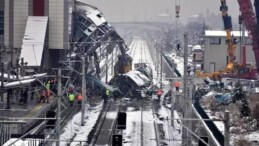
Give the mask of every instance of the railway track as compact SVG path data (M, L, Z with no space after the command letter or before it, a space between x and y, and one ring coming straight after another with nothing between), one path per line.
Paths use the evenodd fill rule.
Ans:
M143 121L143 100L141 100L141 146L144 146L144 135L143 130L144 132Z
M158 146L166 146L168 145L167 142L164 142L167 140L165 136L165 132L163 124L158 122L155 120L154 120L154 125L156 138L155 138L157 145ZM157 110L159 105L159 101L153 101L152 110L152 114L153 112L154 119L157 119L159 118L158 115Z
M119 107L120 103L112 101L108 101L106 105L104 107L102 111L96 124L90 133L88 137L88 143L91 145L107 145L111 144L112 140L112 136L115 131L117 122L117 116L119 109Z

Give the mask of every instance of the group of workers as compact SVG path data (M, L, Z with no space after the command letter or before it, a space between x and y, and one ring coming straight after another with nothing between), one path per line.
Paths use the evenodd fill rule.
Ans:
M53 84L57 81L55 80L50 80L52 81L47 81L44 85L45 87L42 91L40 95L39 103L46 103L44 102L49 103L50 99L51 91L53 87Z
M44 88L39 94L38 90L36 90L38 95L36 95L40 97L38 103L49 103L50 99L51 92L52 93L58 94L57 93L57 92L56 88L53 88L56 81L56 79L54 79L49 81L48 81L45 83L44 84L45 87ZM69 88L68 91L68 100L71 108L74 104L75 98L75 96L73 88ZM80 108L83 99L83 95L82 97L81 93L78 93L76 97L78 105ZM31 97L33 98L33 94Z
M47 81L45 85L45 91L44 89L40 95L40 98L39 103L43 102L44 104L45 102L49 103L51 92L52 87L50 86L56 81ZM82 102L83 98L82 94L80 93L79 92L76 96L75 94L73 90L74 89L69 88L68 95L68 99L70 107L73 107L75 100L77 100L78 107L81 107ZM111 91L109 89L105 88L102 95L105 103L106 103L107 99L111 98ZM160 100L161 97L163 93L163 90L160 88L159 87L156 91L156 94L159 100ZM175 91L178 92L179 92L179 87L180 89L181 82L177 81L175 82L174 83ZM115 100L116 100L115 96L114 99Z
M182 82L177 81L175 82L174 83L175 91L178 92L179 92L180 87L181 83ZM156 94L159 100L160 100L161 95L162 97L163 91L161 88L158 88L156 92Z
M71 92L70 94L69 92L68 98L70 105L70 107L73 107L75 99L75 94ZM76 95L78 106L79 107L81 107L82 102L83 98L82 94L80 93L78 93L77 97Z

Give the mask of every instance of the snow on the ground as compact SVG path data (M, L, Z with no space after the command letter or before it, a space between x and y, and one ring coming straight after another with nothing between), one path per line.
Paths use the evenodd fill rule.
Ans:
M184 61L183 57L180 57L176 55L173 56L175 57L171 57L174 59L175 64L177 64L177 68L176 66L177 69L180 73L182 76L184 73Z
M259 141L259 131L254 131L256 132L252 132L245 135L245 137L246 137L251 141Z
M106 118L109 119L115 119L117 115L117 111L111 112L113 111L109 111L108 113L107 111Z
M3 146L9 146L11 143L12 145L13 146L28 146L33 143L31 142L33 141L23 140L19 140L16 138L12 138L6 142ZM35 140L34 143L34 145L38 145L40 142L40 140L38 141ZM12 144L13 142L15 142L16 143ZM16 141L18 142L16 142L14 141Z
M162 121L166 136L165 138L168 139L170 139L170 141L166 141L169 145L180 146L181 146L181 141L180 141L182 137L181 136L181 128L182 130L179 120L174 120L174 127L171 126L171 120L170 122L171 115L171 111L163 106L161 106L161 109L158 111L160 119L162 116L165 120L163 122ZM177 112L178 111L174 111L174 117L176 118L180 118L180 117Z
M143 127L144 143L143 141L144 145L152 146L156 145L156 141L154 139L156 138L155 133L154 125L153 121L154 123L154 118L152 114L152 111L151 110L147 111L143 111Z
M127 129L123 132L125 136L124 137L124 146L140 146L141 144L141 111L136 109L132 107L129 107L127 110ZM153 115L151 110L147 110L149 111L143 111L143 141L144 145L151 146L152 146L156 145L156 141L151 139L155 139L156 138L155 134L154 123L153 124L154 120Z
M218 93L212 90L207 93L208 94L203 95L203 98L212 97L216 95Z
M94 107L90 107L86 109L85 116L86 117L84 121L86 121L85 122L84 126L81 126L81 112L79 112L69 121L68 122L63 129L64 132L61 134L60 139L63 140L67 140L69 141L73 136L75 141L86 141L89 134L95 124L97 120L103 105L103 103L100 103L98 106ZM72 141L71 146L75 146L80 143L78 142L73 142ZM66 145L66 142L61 142L61 145ZM55 145L54 143L53 146Z

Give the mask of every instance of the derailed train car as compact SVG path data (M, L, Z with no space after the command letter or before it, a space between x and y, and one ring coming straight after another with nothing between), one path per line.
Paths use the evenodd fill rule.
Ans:
M141 90L150 86L153 78L152 71L151 67L147 66L143 67L140 67L135 70L129 72L124 74L120 74L113 78L110 82L111 85L112 83L112 86L119 88L124 97L135 98L137 98L141 96Z

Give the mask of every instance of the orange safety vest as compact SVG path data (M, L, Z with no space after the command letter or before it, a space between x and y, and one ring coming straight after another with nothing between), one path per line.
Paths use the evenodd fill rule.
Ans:
M82 95L78 95L77 97L78 101L82 101L83 98Z
M160 89L157 90L157 95L161 96L163 93L164 92Z
M175 82L174 85L176 87L180 87L180 82Z
M49 96L50 96L50 90L47 90L46 95Z

